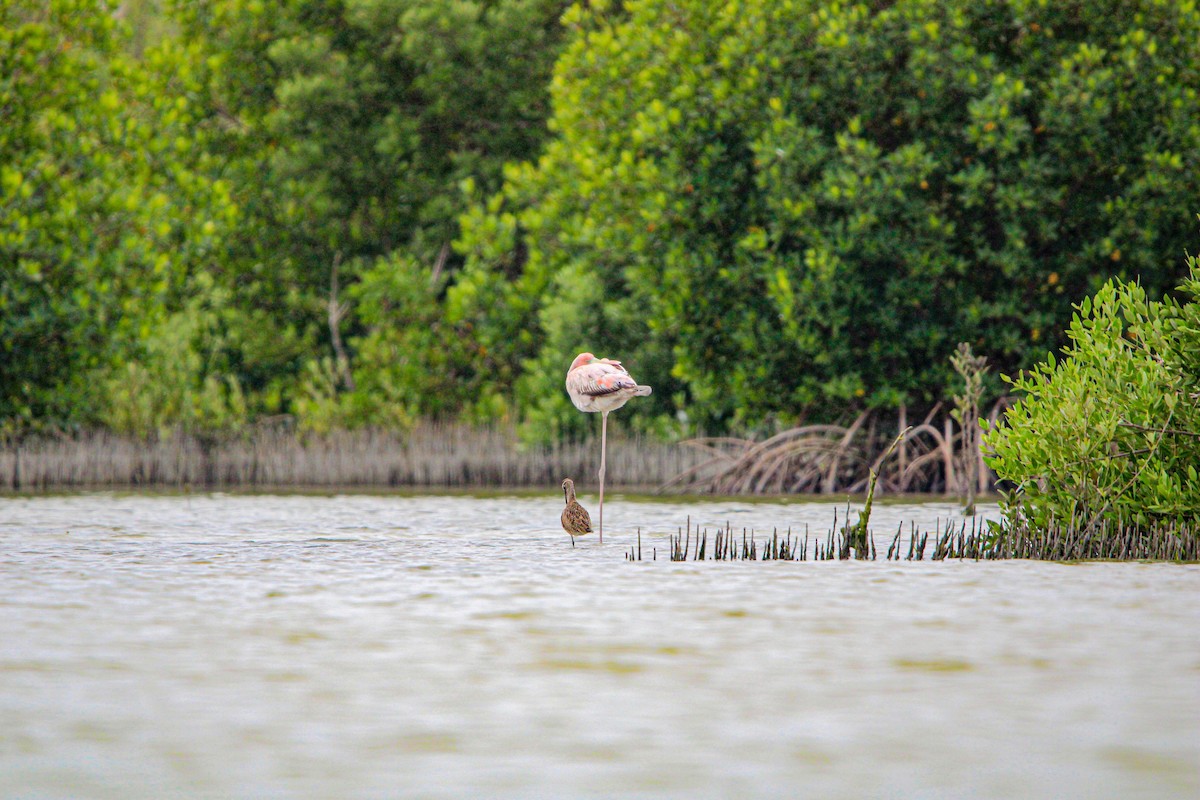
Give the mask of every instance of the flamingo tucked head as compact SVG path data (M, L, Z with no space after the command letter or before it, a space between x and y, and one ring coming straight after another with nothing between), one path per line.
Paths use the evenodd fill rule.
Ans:
M597 360L593 354L589 352L584 352L576 356L568 371L573 370L580 366L591 363Z

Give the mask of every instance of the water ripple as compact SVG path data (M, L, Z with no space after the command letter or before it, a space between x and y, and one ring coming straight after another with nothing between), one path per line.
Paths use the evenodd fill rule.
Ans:
M606 542L583 536L573 549L557 522L562 497L550 490L545 497L98 495L0 500L0 796L145 798L181 795L223 797L751 797L814 796L1173 797L1200 795L1200 567L1166 565L919 562L667 562L667 537L685 524L824 534L846 503L606 500ZM877 505L873 519L877 548L912 521L929 530L958 516L953 503ZM659 550L660 561L625 562L640 527L644 558Z

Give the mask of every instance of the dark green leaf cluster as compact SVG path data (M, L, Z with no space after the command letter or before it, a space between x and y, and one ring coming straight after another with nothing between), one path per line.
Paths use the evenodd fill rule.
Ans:
M573 422L558 386L567 355L582 349L619 354L657 388L652 402L663 417L679 409L709 430L838 415L853 407L930 406L953 384L947 360L957 341L969 342L1001 370L1016 371L1058 343L1072 304L1111 276L1135 276L1155 296L1175 285L1200 186L1200 126L1195 115L1200 87L1200 13L1194 3L911 0L880 4L748 0L737 2L640 0L616 18L600 2L576 9L566 18L572 37L553 78L555 137L538 161L512 170L502 194L465 217L463 242L471 261L450 296L457 314L476 319L481 337L522 365L518 398L535 430L548 435Z
M654 392L629 419L654 432L763 428L874 407L928 407L952 394L951 350L961 341L1011 375L1059 344L1074 303L1113 277L1136 278L1151 302L1178 283L1200 187L1200 11L1194 1L905 0L863 4L807 0L590 0L209 0L0 0L0 433L95 424L146 435L179 428L212 434L283 415L310 429L406 425L420 417L521 421L534 439L572 433L588 425L561 390L565 367L579 350L621 357ZM975 394L1001 389L987 378Z

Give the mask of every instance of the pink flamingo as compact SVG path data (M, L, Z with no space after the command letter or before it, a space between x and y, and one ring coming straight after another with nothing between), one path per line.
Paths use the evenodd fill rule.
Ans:
M638 384L619 361L598 358L588 352L583 352L574 359L566 377L566 388L573 403L579 410L586 412L600 412L602 416L602 452L599 473L599 541L603 542L603 508L606 455L606 439L607 417L610 412L620 408L632 397L651 395L652 387Z

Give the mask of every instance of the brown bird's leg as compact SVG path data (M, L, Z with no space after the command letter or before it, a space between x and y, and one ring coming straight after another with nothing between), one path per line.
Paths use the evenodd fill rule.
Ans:
M603 543L603 510L605 469L606 459L606 435L607 419L608 411L602 413L602 452L601 463L599 473L599 542Z

